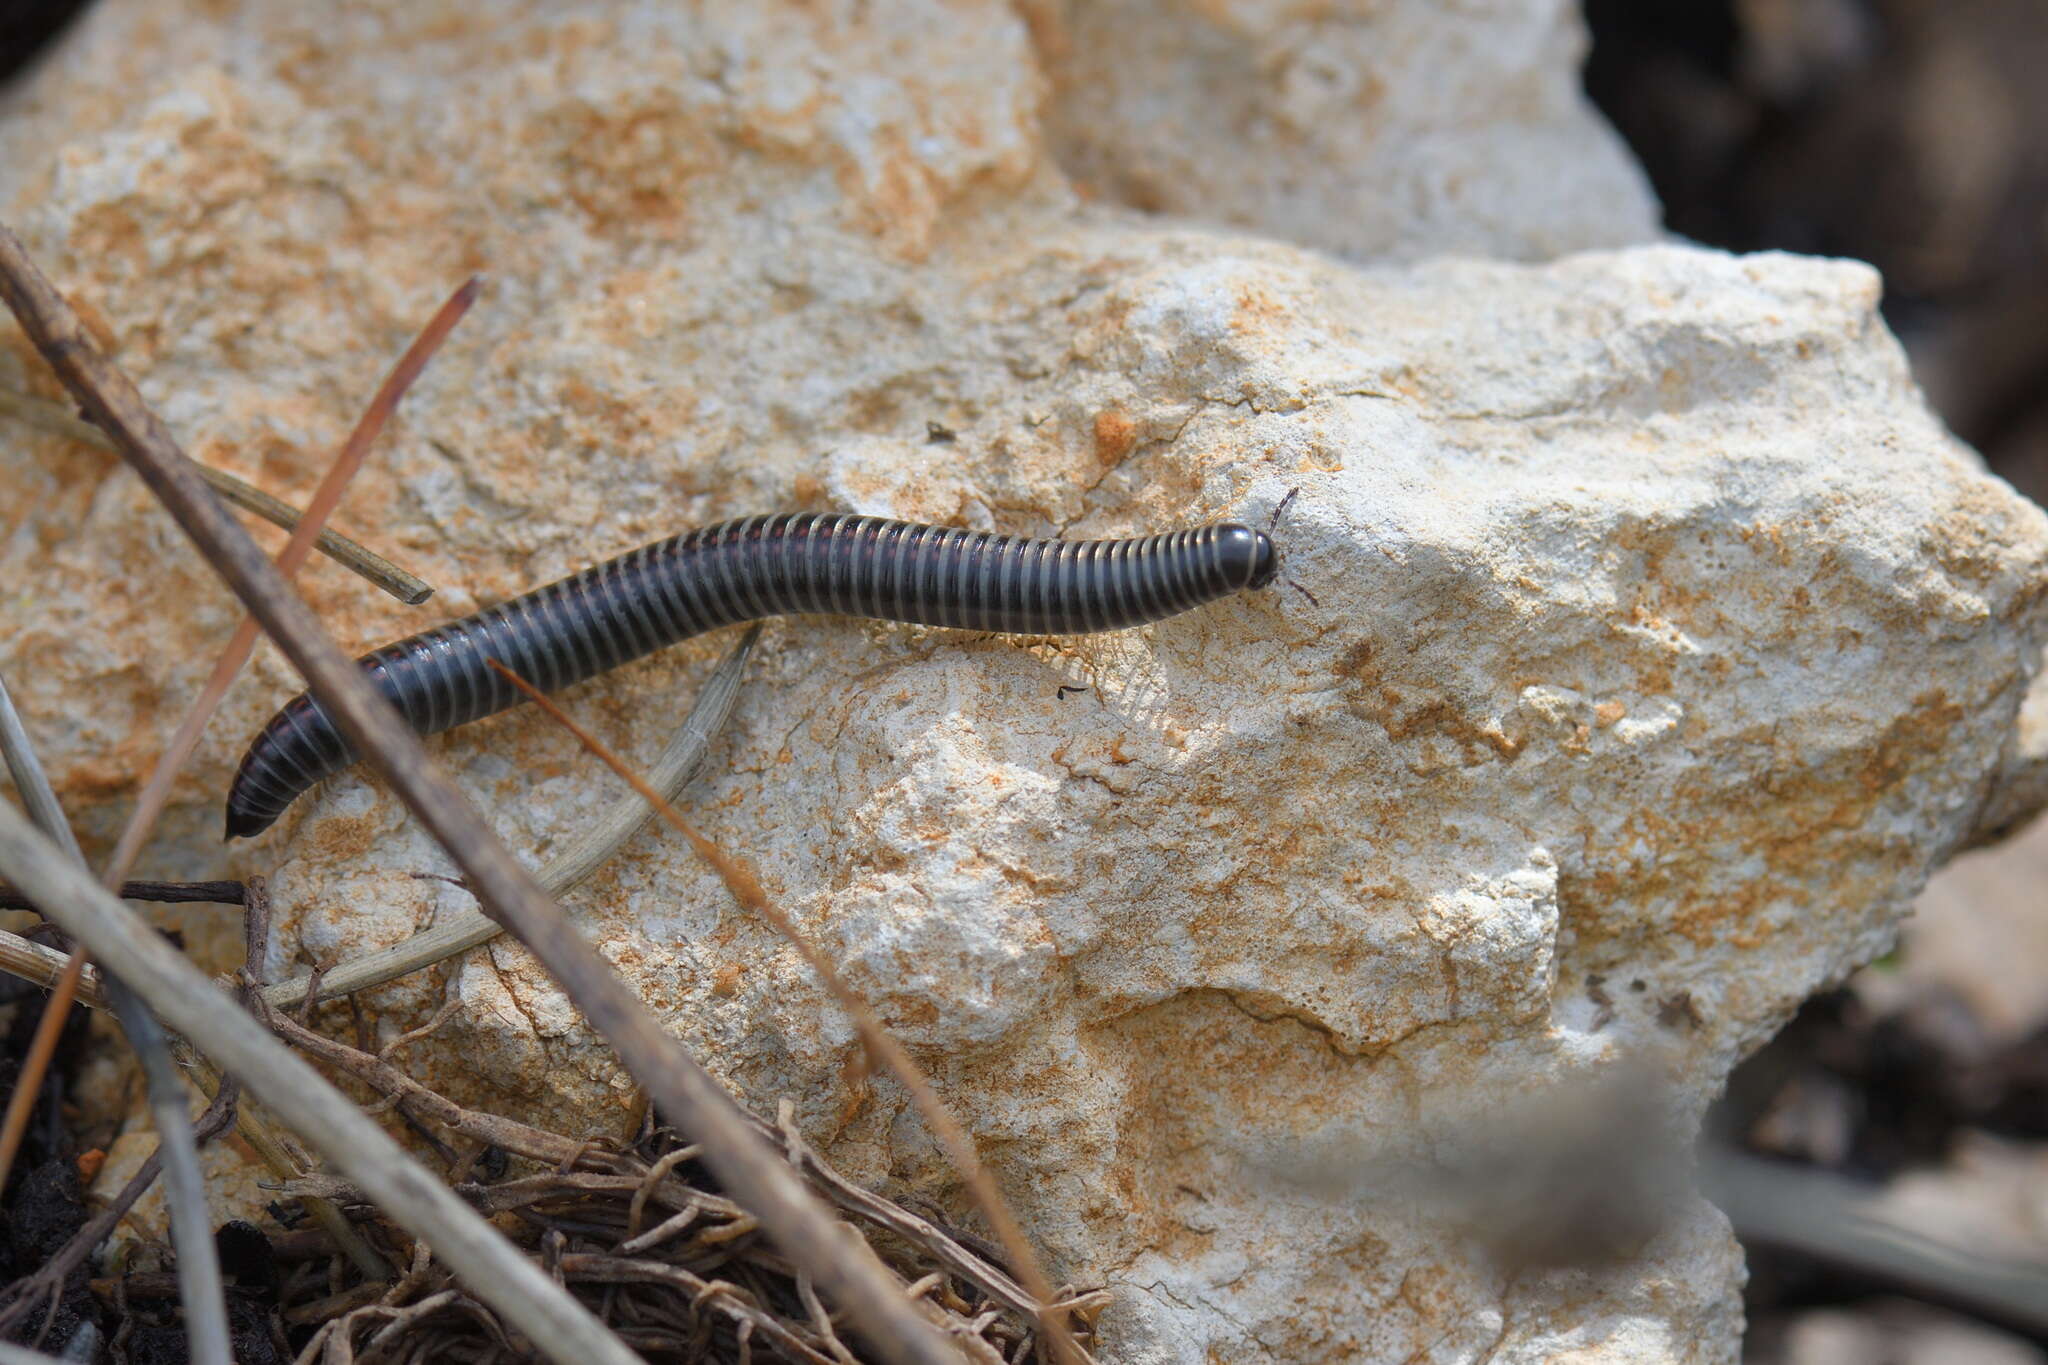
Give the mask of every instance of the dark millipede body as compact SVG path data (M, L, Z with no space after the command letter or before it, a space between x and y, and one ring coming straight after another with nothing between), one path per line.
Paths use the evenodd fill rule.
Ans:
M1273 544L1263 533L1231 522L1137 539L1068 542L969 531L853 515L779 514L727 521L652 544L487 610L376 650L357 661L415 731L429 735L507 709L523 698L486 660L493 657L545 692L565 687L710 629L769 615L796 612L831 613L1001 633L1070 634L1111 630L1166 618L1242 589L1265 586L1278 569ZM357 759L319 702L302 693L283 707L254 739L235 777L226 808L228 837L253 835L270 825L299 794Z

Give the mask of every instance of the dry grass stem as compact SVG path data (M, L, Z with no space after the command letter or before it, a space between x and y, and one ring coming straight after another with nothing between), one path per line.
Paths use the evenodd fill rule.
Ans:
M65 972L70 959L67 953L39 944L11 932L0 931L0 971L45 988L52 987ZM97 970L88 967L82 974L76 992L76 1002L98 1010L107 1008L102 976Z
M105 983L117 1020L137 1055L144 1074L147 1100L158 1133L181 1290L191 1359L210 1365L229 1365L231 1350L224 1294L204 1176L198 1161L197 1144L189 1128L185 1092L161 1025L143 1003L115 977ZM5 685L0 678L0 751L33 822L83 869L86 861ZM10 1125L0 1140L0 1189L22 1134ZM33 1102L27 1066L8 1118L19 1108L25 1118ZM62 1019L70 1007L67 1000L62 1011L48 1010L41 1024ZM32 1083L40 1086L40 1071Z
M431 584L338 532L322 528L313 548L409 606L424 603L435 591ZM15 417L28 425L114 453L115 447L105 433L58 404L0 387L0 415ZM303 515L285 502L230 473L195 461L199 474L225 500L259 516L286 531L295 531Z
M464 1198L481 1213L519 1219L540 1232L546 1264L631 1344L690 1362L738 1359L742 1341L760 1357L833 1365L869 1360L786 1257L759 1235L757 1219L707 1182L698 1148L648 1128L632 1143L580 1140L460 1106L415 1080L382 1056L334 1040L281 1012L265 1009L262 1017L281 1037L336 1074L388 1102L402 1102L454 1147L495 1151L530 1168L479 1181L471 1155L450 1172ZM928 1223L871 1193L852 1212L872 1237L882 1238L894 1273L915 1283L914 1295L970 1360L997 1362L1030 1360L1043 1338L1034 1330L1039 1308L998 1269ZM417 1261L405 1287L287 1309L302 1322L324 1322L323 1350L361 1350L389 1330L383 1344L406 1359L470 1359L486 1354L496 1328L442 1299L392 1332L399 1310L455 1288L438 1266L424 1272ZM847 1183L798 1142L788 1158L822 1191ZM1105 1301L1093 1296L1065 1305L1089 1316ZM328 1179L317 1188L345 1200L351 1191Z
M1068 1362L1081 1360L1034 1251L968 1136L921 1070L857 992L847 985L832 961L821 954L768 897L749 863L724 851L696 831L657 790L548 698L496 658L486 661L630 786L689 842L695 852L715 869L741 905L765 920L791 944L841 1008L852 1018L873 1063L897 1078L963 1178L974 1201L1021 1278L1026 1291L1043 1306L1045 1335L1056 1360Z
M552 1358L570 1365L628 1365L637 1358L496 1230L467 1208L439 1179L412 1162L383 1130L222 994L216 986L7 804L0 802L0 870L37 900L46 915L75 936L162 1017L303 1135L398 1222L436 1248L473 1289Z
M417 972L496 937L504 928L482 912L473 909L442 916L431 927L395 945L335 965L319 978L319 992L325 998L342 996ZM735 708L746 664L761 632L757 624L744 632L701 690L688 716L669 741L649 772L650 783L671 800L694 778ZM654 816L654 809L637 792L628 792L608 807L536 873L536 879L550 895L561 896L603 865ZM314 977L298 976L262 987L264 999L285 1009L303 1003Z
M476 298L481 282L473 276L450 296L389 373L331 465L306 513L277 560L278 571L289 579L309 556L315 537L404 394ZM192 752L215 708L252 652L258 628L254 617L245 616L148 777L103 873L107 886L118 887L131 869L169 796L178 772ZM26 1126L28 1108L53 1055L64 1015L68 1012L84 966L83 954L75 950L64 974L53 985L46 1013L23 1061L17 1090L0 1127L0 1186L4 1186L7 1172Z
M287 1182L305 1177L311 1164L306 1154L254 1103L245 1102L236 1107L236 1132L278 1180ZM366 1278L380 1282L391 1278L392 1272L384 1258L357 1234L344 1214L331 1201L310 1196L303 1201L311 1217L323 1228L335 1246ZM202 1057L190 1056L187 1064L197 1086L215 1102L230 1089L230 1083Z
M705 1146L707 1163L838 1306L849 1313L882 1357L906 1365L952 1365L959 1353L927 1322L867 1246L852 1240L749 1124L743 1110L663 1029L502 844L352 661L339 650L242 528L226 514L171 436L119 369L105 359L70 306L38 271L14 234L0 228L0 293L86 414L100 425L222 577L268 630L355 750L366 756L450 855L485 908L523 940L668 1117Z
M278 573L288 580L304 565L320 528L331 514L403 396L477 298L482 282L473 276L451 294L387 374L328 469L303 518L275 562ZM213 671L160 758L111 857L104 880L112 887L124 879L169 795L176 774L190 754L217 705L252 652L259 628L254 616L244 616Z

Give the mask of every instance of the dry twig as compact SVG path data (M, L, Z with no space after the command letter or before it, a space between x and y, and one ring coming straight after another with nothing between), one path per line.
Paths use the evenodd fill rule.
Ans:
M231 880L172 882L128 880L121 885L117 894L123 899L169 904L188 903L239 905L244 903L245 888L243 882ZM34 908L27 898L0 882L0 910L20 911Z
M236 1110L237 1134L281 1182L305 1177L311 1163L307 1156L254 1104L244 1102ZM382 1256L353 1230L345 1215L330 1201L313 1196L303 1200L307 1210L336 1246L367 1279L381 1282L390 1278L392 1271ZM216 1102L231 1084L203 1058L192 1055L188 1066L198 1087Z
M136 1053L143 1071L148 1104L158 1132L166 1184L190 1356L207 1365L229 1365L231 1350L223 1288L204 1176L198 1161L197 1144L188 1126L185 1092L162 1027L143 1003L116 978L107 978L107 992L119 1024ZM0 751L32 820L83 869L86 862L4 683L0 679ZM40 1075L30 1078L25 1067L21 1080L24 1118L31 1099L25 1092L40 1083ZM70 1007L67 1000L61 1011L52 1008L59 1022ZM4 1154L11 1161L11 1145Z
M435 924L398 944L336 965L318 978L322 998L338 997L408 975L491 940L504 928L481 911L471 909L440 917ZM747 660L761 632L758 623L744 633L702 688L690 713L651 768L649 782L671 800L693 779L734 709ZM534 875L546 893L558 897L581 882L605 862L653 816L654 810L638 793L630 791L614 802ZM315 979L308 974L264 986L261 994L271 1004L285 1009L302 1003Z
M321 529L313 547L407 605L420 605L434 594L432 585L356 542L332 530ZM0 387L0 415L12 416L45 431L85 443L111 453L116 449L103 431L57 404ZM230 473L195 461L195 467L220 496L289 532L297 530L303 515L285 502Z
M412 1162L389 1136L219 991L208 979L9 806L0 802L0 869L36 899L44 914L70 932L158 1013L293 1126L405 1227L431 1243L470 1284L546 1353L566 1365L630 1365L636 1358L500 1234L463 1205L442 1182Z
M474 275L452 293L387 374L328 469L302 521L276 560L276 572L287 580L296 573L310 553L315 538L405 394L476 299L482 284ZM217 705L253 650L259 627L254 616L245 616L139 795L136 808L116 845L105 879L111 887L124 879L168 796L171 785Z
M733 1200L706 1185L694 1146L672 1147L664 1134L652 1133L630 1146L574 1139L502 1117L465 1109L407 1075L387 1059L320 1034L282 1012L265 1009L262 1017L285 1041L388 1102L402 1102L453 1143L495 1149L537 1168L488 1183L463 1182L457 1189L479 1212L516 1217L542 1232L550 1267L637 1347L689 1359L730 1360L743 1340L771 1355L808 1364L869 1359L851 1348L790 1262L756 1234L757 1221ZM890 1244L891 1267L910 1280L952 1339L975 1360L1006 1362L1030 1357L1039 1307L998 1269L925 1221L865 1191L861 1201L843 1206ZM422 1273L417 1262L407 1288L288 1311L305 1321L324 1321L329 1349L389 1330L385 1346L429 1359L460 1358L464 1341L481 1348L491 1328L448 1312L456 1301L441 1300L434 1321L413 1320L394 1332L395 1309L451 1287L444 1271ZM822 1191L850 1185L798 1142L789 1156ZM1099 1295L1063 1304L1085 1316L1101 1308Z
M849 1312L883 1357L910 1365L952 1365L959 1357L865 1246L838 1224L748 1123L743 1110L663 1029L518 863L353 663L322 632L317 621L238 524L227 516L170 435L122 373L102 356L71 308L35 267L15 235L0 228L0 293L83 410L114 439L116 446L287 655L349 742L371 761L462 870L480 901L533 951L666 1114L705 1147L706 1162L837 1305Z
M1023 1281L1024 1289L1044 1307L1043 1329L1056 1361L1080 1360L1035 1253L968 1136L919 1067L861 997L841 977L835 964L819 952L767 896L750 864L724 851L696 831L662 795L556 704L495 657L486 661L626 782L668 822L721 877L738 902L770 924L795 949L837 1003L850 1016L873 1062L897 1078L965 1181L969 1192Z
M476 298L481 282L473 276L446 301L390 371L331 465L306 515L277 559L277 570L288 579L307 559L315 537L399 401ZM244 618L157 762L108 861L102 880L111 888L123 883L170 794L171 786L225 692L253 650L258 628L253 616ZM28 1100L52 1056L63 1017L67 1013L84 966L83 954L75 950L63 976L53 986L48 1008L21 1067L20 1086L0 1128L0 1186L4 1186L6 1174L27 1121Z

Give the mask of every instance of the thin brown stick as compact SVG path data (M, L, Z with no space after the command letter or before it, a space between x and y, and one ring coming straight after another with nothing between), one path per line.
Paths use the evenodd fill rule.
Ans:
M191 1132L185 1090L163 1027L142 1001L117 978L106 979L108 998L143 1072L148 1105L159 1136L157 1152L161 1157L189 1354L199 1365L230 1365L232 1350L223 1286L205 1180ZM0 682L0 752L32 821L82 868L88 864L4 682Z
M664 796L561 708L497 658L485 661L646 800L720 876L740 904L769 923L798 953L840 1007L851 1017L872 1061L896 1077L962 1177L1027 1292L1042 1305L1040 1323L1056 1361L1078 1362L1079 1353L1034 1251L968 1136L922 1071L858 993L844 981L833 962L817 950L769 898L749 862L723 850L695 830Z
M466 1281L550 1356L566 1365L633 1365L636 1357L498 1231L474 1213L438 1179L409 1157L395 1140L221 992L207 977L5 802L0 802L0 869L36 898L43 912L80 939L163 1020L232 1074L249 1091L322 1151L344 1175L368 1192L396 1223L429 1242Z
M482 280L473 275L449 296L387 374L328 469L301 522L275 562L278 573L288 580L303 566L321 526L331 514L404 395L478 297ZM219 702L253 650L259 627L255 616L245 615L205 685L159 760L110 859L105 881L112 887L125 877L169 795L170 787Z
M237 1133L280 1182L304 1178L311 1163L305 1153L255 1104L246 1102L237 1107ZM301 1202L337 1247L367 1280L383 1283L393 1273L383 1257L355 1230L341 1210L330 1201L309 1196ZM230 1083L203 1058L193 1057L189 1069L199 1090L214 1098Z
M238 1131L278 1180L287 1183L305 1178L314 1164L309 1154L255 1104L244 1105ZM271 913L267 879L253 876L247 884L244 918L244 966L231 983L244 1007L254 1006L253 987L270 952ZM381 1283L391 1280L393 1271L381 1254L362 1237L339 1208L329 1200L307 1196L301 1203L341 1251L354 1263L366 1280ZM225 1080L203 1057L193 1057L193 1074L200 1088L210 1094Z
M450 296L389 372L330 467L304 517L277 559L277 570L288 579L305 563L317 534L402 397L475 300L482 282L473 276ZM222 697L252 652L259 627L254 617L245 615L208 679L159 758L110 857L102 878L108 887L118 887L126 877L170 795L171 788ZM75 950L63 976L54 984L45 1014L22 1062L17 1091L0 1126L0 1188L4 1184L24 1134L34 1092L50 1062L85 963L83 952Z
M317 983L322 998L343 995L410 974L491 940L504 928L478 909L464 908L438 916L434 924L400 943L334 964ZM757 623L744 632L701 689L691 711L655 761L651 771L656 788L674 796L692 779L734 710L745 666L762 628ZM546 893L560 897L605 863L653 817L653 809L631 792L621 796L553 853L534 876ZM286 1008L303 1002L315 983L308 974L265 985L261 993L271 1004Z
M834 1303L846 1309L879 1354L902 1365L955 1365L959 1354L908 1299L870 1248L828 1212L749 1124L743 1109L666 1032L503 845L362 673L322 632L317 620L198 477L170 434L117 367L104 358L68 304L38 271L15 235L0 228L0 293L87 415L99 424L248 608L257 615L356 751L367 757L455 861L480 901L534 952L672 1122L705 1148L705 1162Z
M287 1014L259 1002L254 1007L260 1020L288 1044L385 1094L409 1099L422 1117L456 1133L520 1156L556 1166L574 1159L582 1149L580 1144L511 1119L463 1109L415 1080L394 1065L314 1031Z
M50 987L51 993L24 1056L0 1129L0 1188L3 1188L24 1140L37 1096L52 1061L86 963L82 952L74 950Z
M435 591L431 584L336 531L321 529L314 548L407 605L423 604ZM115 447L105 433L58 404L0 387L0 415L13 416L37 428L114 453ZM284 501L226 471L195 461L195 468L222 498L288 531L295 531L303 515Z
M245 886L241 881L229 880L174 882L128 880L123 883L117 894L123 899L167 904L194 903L238 906L244 904ZM31 901L10 886L0 882L0 910L16 911L33 909Z

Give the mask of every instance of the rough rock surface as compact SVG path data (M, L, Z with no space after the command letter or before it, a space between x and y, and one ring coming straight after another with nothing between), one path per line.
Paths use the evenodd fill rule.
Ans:
M1618 137L1588 106L1577 76L1586 38L1574 0L1483 0L1458 5L1372 2L1303 5L1289 0L1033 0L1024 7L1053 83L1045 117L1053 154L1085 193L1143 210L1188 215L1354 256L1416 258L1453 252L1541 260L1575 249L1644 243L1655 238L1660 212L1645 178Z
M1064 1277L1108 1280L1113 1360L1734 1360L1740 1254L1705 1204L1572 1257L1501 1243L1510 1192L1486 1179L1539 1137L1514 1106L1647 1067L1680 1127L1805 994L1881 951L1926 874L2037 771L2016 727L2048 624L2048 528L1930 418L1876 312L1878 280L1856 265L1655 247L1529 265L1469 261L1369 268L1080 200L1057 169L1040 118L1056 88L1029 24L996 5L556 8L192 9L109 0L0 112L0 204L195 450L290 495L303 492L391 355L464 272L487 266L495 284L415 394L341 520L442 585L412 614L323 563L305 585L345 641L366 647L690 524L773 506L831 507L1038 533L1103 534L1274 512L1292 582L1115 638L1027 643L811 618L777 624L695 812L834 956L935 1075ZM137 484L94 452L9 431L1 441L0 658L71 803L106 830L233 624L234 610ZM792 1095L811 1137L856 1174L954 1200L944 1161L786 949L682 849L649 834L573 898L582 924L682 1038L761 1105ZM500 943L370 997L387 1035L419 1023L453 989L468 1008L404 1055L422 1078L458 1097L600 1132L624 1122L632 1086L522 950ZM279 971L389 943L465 901L393 799L359 774L332 782L232 864L276 875ZM514 845L539 856L614 791L562 734L520 712L434 744ZM703 639L580 688L565 700L630 755L652 756L723 640ZM153 872L215 863L218 802L242 741L297 682L265 653L217 721ZM1439 240L1508 256L1583 240L1481 212ZM0 330L0 381L44 386L18 335ZM1511 140L1468 174L1518 185L1531 153ZM1211 216L1285 226L1260 189ZM1578 1208L1537 1203L1534 1224L1575 1224ZM1565 138L1545 105L1532 146Z

